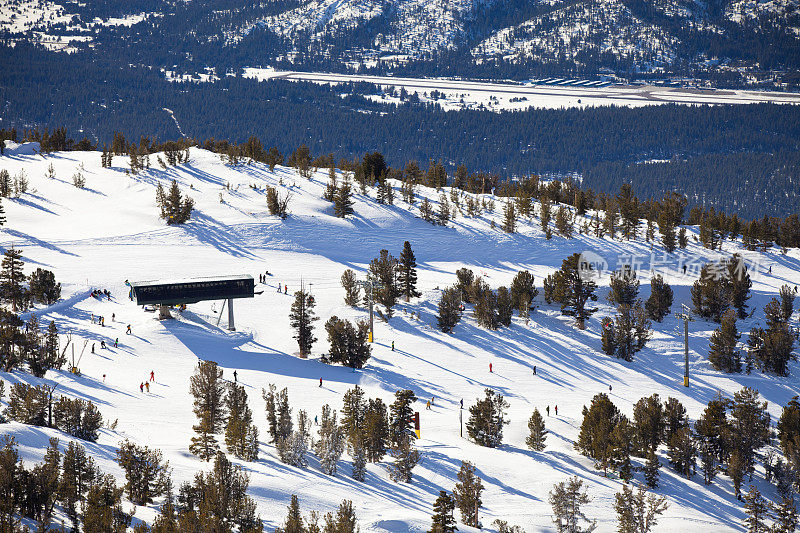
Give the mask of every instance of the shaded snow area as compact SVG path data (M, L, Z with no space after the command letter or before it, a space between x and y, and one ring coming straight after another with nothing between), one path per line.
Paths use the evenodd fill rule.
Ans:
M27 273L39 267L54 271L63 288L61 303L35 310L43 323L51 320L80 347L84 340L97 345L96 353L82 355L80 376L52 370L41 380L23 372L0 373L3 381L58 384L57 393L94 401L107 422L119 421L115 430L104 428L97 443L81 442L102 469L125 481L113 457L123 439L163 450L176 486L210 467L188 452L195 422L188 381L199 360L216 360L229 380L235 371L247 391L261 437L259 462L239 462L250 476L250 493L269 532L283 521L291 494L298 494L303 509L333 510L345 498L354 500L362 532L427 531L438 490L452 491L462 459L474 462L486 488L480 515L486 527L499 517L528 531L554 531L548 494L554 484L576 474L585 480L592 500L584 512L598 521L598 531L616 531L614 496L623 485L615 476L607 478L573 448L582 419L581 408L602 391L630 418L635 401L653 393L681 400L693 422L718 391L729 397L743 386L756 387L768 403L773 426L783 407L797 392L798 363L791 363L789 379L763 375L726 375L713 370L707 361L708 338L715 325L700 320L690 325L691 388L683 388L683 336L678 319L671 315L656 327L652 340L630 363L608 357L600 351L600 318L613 312L607 301L608 275L600 279L599 308L582 332L541 298L542 280L570 254L590 249L614 264L619 256L662 257L662 247L586 236L545 238L538 221L522 220L517 234L502 233L502 204L477 218L458 217L446 227L430 225L419 218L419 208L402 202L398 189L394 206L377 204L375 190L355 194L354 216L338 219L323 197L327 168L301 179L294 169L256 164L229 167L211 152L192 148L189 162L166 170L152 168L135 175L127 174L128 157L114 157L111 169L101 168L99 152L68 152L39 156L31 145L10 145L0 164L14 176L24 171L30 183L29 193L2 202L9 222L0 230L0 246L22 248ZM411 485L391 482L384 463L368 464L364 483L351 479L351 458L345 453L336 476L324 475L313 455L306 470L282 464L269 443L261 389L271 383L287 388L294 412L304 408L313 419L326 403L340 410L344 393L356 384L390 404L397 389L412 389L420 399L421 437L417 443L422 457ZM331 316L365 319L367 310L345 307L339 278L350 267L363 279L368 262L384 247L397 257L408 239L418 259L420 298L399 305L388 323L376 319L372 357L362 371L324 364L317 358L329 349L322 324ZM436 330L435 313L442 289L454 283L460 267L470 267L494 288L509 284L519 269L533 272L540 294L529 324L515 316L511 327L490 331L478 327L469 308L451 336ZM192 304L173 320L162 321L129 301L124 281L167 279L248 273L254 276L271 273L254 298L236 301L236 332L227 331L220 301ZM700 474L687 481L668 466L663 446L660 488L670 503L657 531L742 531L743 511L725 474L706 487ZM504 395L510 405L503 445L496 449L482 448L459 435L459 401L471 406L487 387ZM782 284L800 282L800 252L751 254L755 316L737 324L742 332L763 318L763 306ZM290 305L302 279L316 299L318 341L310 358L300 359L288 318ZM166 227L155 205L156 185L175 181L196 202L190 223ZM12 423L0 426L0 433L13 435L28 466L42 458L49 437L57 435L63 445L71 439L57 431ZM545 417L549 434L545 452L526 449L527 422L535 407L543 413L558 404L558 416ZM673 312L689 301L689 288L697 274L682 276L673 253L663 273L676 292ZM268 215L264 189L268 185L292 196L287 220ZM752 481L772 501L777 496L759 467ZM158 507L137 507L136 520L152 521ZM110 302L89 297L95 287L112 291ZM82 164L86 188L73 187L72 178ZM138 390L153 370L156 378L149 393ZM438 203L439 193L420 187L419 193ZM707 254L692 240L686 254ZM649 296L649 276L643 275L641 297ZM91 314L105 316L105 328L91 322ZM119 348L98 349L102 339L109 345L118 338ZM434 408L426 411L424 402L435 396ZM290 294L279 294L275 288L286 284ZM52 163L56 178L44 177ZM739 247L727 242L726 253Z

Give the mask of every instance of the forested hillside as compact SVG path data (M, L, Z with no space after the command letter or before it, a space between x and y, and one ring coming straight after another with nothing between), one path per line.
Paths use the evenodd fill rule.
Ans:
M586 185L599 192L615 192L623 182L632 182L643 197L659 197L672 190L686 194L692 205L706 203L750 218L766 213L783 216L797 212L800 168L796 154L800 143L800 108L795 106L759 105L695 107L667 105L631 109L614 107L494 113L480 110L444 111L434 105L414 104L412 97L400 105L382 104L362 97L382 92L370 84L350 84L332 87L306 83L275 81L264 82L229 76L213 84L166 82L148 68L119 69L110 64L89 61L80 53L68 55L43 52L23 45L0 52L0 68L4 71L0 97L3 103L2 129L16 128L21 140L24 129L65 127L76 140L86 135L94 146L109 142L116 130L133 139L143 136L164 141L184 135L201 141L215 137L239 144L255 134L265 146L275 146L286 154L305 143L315 156L332 154L337 160L379 150L391 166L400 167L415 159L423 167L431 160L440 161L451 175L461 163L471 171L491 172L503 180L530 174L583 177Z

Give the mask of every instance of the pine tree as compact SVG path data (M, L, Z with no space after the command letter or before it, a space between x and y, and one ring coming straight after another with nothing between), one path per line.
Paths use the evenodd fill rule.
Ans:
M682 249L686 249L688 245L688 237L686 232L686 228L680 227L678 234L678 246Z
M705 482L710 483L715 476L718 465L725 463L728 459L730 453L731 435L732 428L727 418L727 411L730 401L719 396L711 400L701 416L695 424L695 430L699 444Z
M396 445L409 438L415 438L414 427L414 416L413 405L418 399L411 390L398 390L395 394L395 400L390 406L389 425L389 438L391 443Z
M552 205L550 199L546 196L542 196L540 199L541 223L543 231L549 230L549 225L551 218L551 213Z
M632 307L625 304L619 306L619 312L613 322L605 321L602 336L602 345L605 353L627 361L632 361L634 354L643 349L651 335L650 324L640 300L637 300Z
M646 484L648 488L657 488L661 464L655 452L651 450L648 455L646 463L643 470Z
M221 431L225 418L224 394L225 388L222 378L223 371L212 361L201 361L190 381L190 391L194 398L194 412L198 419L198 424L193 427L198 436L193 437L190 452L209 462L216 454L219 448L215 435Z
M338 187L337 177L336 174L335 167L331 165L329 172L329 180L325 190L323 193L323 198L328 201L333 202L335 198Z
M508 405L503 396L487 388L483 399L478 399L475 404L469 408L470 416L466 425L468 435L479 445L493 448L498 446L502 443L503 435L503 427L510 422L506 418L506 411Z
M430 223L434 223L433 212L433 208L430 202L426 196L422 202L420 206L420 215L424 221Z
M615 503L614 508L617 513L619 533L649 533L657 524L657 517L669 508L665 497L647 493L641 486L636 493L625 483L622 492L615 495Z
M731 294L730 282L724 276L716 274L725 266L718 264L707 264L702 267L700 277L693 285L691 289L691 297L695 312L703 318L710 319L716 322L720 322L722 317L730 306Z
M645 309L650 319L660 322L669 314L673 301L673 292L671 287L664 281L662 276L659 274L653 276L651 280L651 293L645 304Z
M348 442L348 446L351 451L358 446L364 447L364 427L368 405L363 389L356 384L353 388L346 391L343 397L343 404L341 412L341 426Z
M123 490L117 487L112 475L104 475L98 477L89 487L83 505L83 528L85 532L125 533L128 529L133 517L122 510L121 498Z
M597 287L589 275L591 271L591 265L581 263L581 256L577 253L563 260L561 269L548 276L545 282L545 297L548 302L556 302L561 304L561 311L563 315L575 317L580 330L585 328L585 321L597 310L594 308L587 308L587 302L598 300L594 293Z
M773 511L775 518L775 523L773 526L773 533L794 533L798 524L798 517L796 505L793 496L782 497L780 504L773 506Z
M0 197L8 198L12 192L12 182L9 171L5 169L0 169Z
M636 454L641 457L647 457L651 451L655 452L662 441L665 430L666 422L662 403L657 393L650 396L642 398L634 404L633 413L633 422Z
M1 200L0 203L0 226L1 226L5 225L6 221L5 211Z
M502 229L507 233L515 233L516 229L517 217L515 208L513 202L507 202L504 207L503 213L504 219Z
M127 440L122 443L117 451L117 462L124 471L127 483L124 488L131 502L137 505L146 505L165 492L169 475L169 462L162 463L162 454L160 450L152 450L144 446L138 446Z
M462 461L460 469L457 475L458 480L453 491L455 502L460 511L463 523L477 528L481 527L478 515L478 510L482 504L481 495L484 489L482 481L476 474L476 470L474 465L468 461Z
M320 467L322 471L329 475L335 475L338 468L338 463L344 450L344 433L341 427L337 423L337 418L336 411L331 409L327 404L322 407L322 415L320 421L320 427L318 431L319 439L314 446L315 453L320 458Z
M609 289L608 300L613 303L619 306L624 305L632 306L638 296L640 283L637 278L635 271L627 265L626 267L611 274Z
M731 410L732 425L731 438L732 448L738 452L745 466L745 473L750 473L754 470L755 451L769 443L770 437L770 417L767 411L767 402L760 403L758 391L749 387L745 387L734 394Z
M738 311L738 318L743 319L748 316L746 303L750 296L750 290L752 283L746 265L742 256L738 254L734 254L730 261L727 262L727 275L726 277L730 284L730 299L731 305Z
M61 284L56 282L53 272L38 267L30 276L29 281L29 287L31 299L36 302L46 305L52 305L61 297Z
M351 187L349 182L345 181L337 190L333 200L334 206L334 211L337 217L344 218L354 213Z
M313 322L319 319L314 314L315 301L313 296L302 287L301 290L295 292L295 299L291 307L289 317L290 325L295 331L294 337L298 342L300 357L306 357L311 353L311 349L316 339L313 334L314 327Z
M168 225L182 224L186 222L191 218L191 214L194 204L193 200L188 197L184 198L176 181L173 179L169 191L163 199L163 206L161 209L161 216L166 220Z
M276 528L275 533L306 533L306 530L303 524L303 520L301 515L298 497L296 495L292 494L290 503L288 507L288 513L286 518L282 527Z
M541 452L546 448L545 441L548 433L545 427L544 419L536 408L528 422L529 435L526 438L526 443L529 449Z
M511 295L508 289L504 286L498 288L496 292L497 321L501 326L510 327L511 325L514 308Z
M349 321L333 316L326 323L324 327L327 333L330 347L329 352L323 360L329 363L340 363L354 369L363 367L371 356L371 347L368 342L368 335L369 325L364 321L359 321L355 325Z
M560 205L556 213L555 224L556 229L561 236L567 238L572 238L573 224L571 214L567 208L563 205Z
M787 283L781 286L779 291L781 314L784 322L788 322L791 318L794 312L794 306L795 294Z
M27 290L23 285L27 278L22 271L24 264L22 260L22 251L13 247L7 249L0 265L2 269L0 272L0 290L1 300L5 302L11 302L12 306L12 312L16 313L20 309L26 309L25 303L27 300Z
M451 333L456 325L461 320L461 294L457 287L446 288L442 292L442 296L438 305L437 324L439 329L446 333Z
M376 301L384 307L387 316L391 317L393 307L396 305L397 299L403 292L403 287L398 285L400 265L398 260L391 255L385 248L379 252L379 257L373 259L370 263L369 268L370 278L374 280L378 283L379 287L374 289L374 297Z
M270 437L270 442L275 443L277 439L278 433L276 394L276 388L274 384L269 384L268 390L262 388L262 398L264 399L266 408L266 415Z
M594 460L596 469L603 470L606 477L609 469L616 466L618 454L618 444L615 433L615 429L622 421L624 417L619 410L604 393L595 395L589 408L583 407L583 419L578 438L574 445L580 453Z
M387 410L386 404L379 398L369 400L364 417L363 428L363 447L367 459L372 462L376 462L381 461L387 452L390 434Z
M719 328L711 334L709 342L709 361L715 369L728 373L741 371L741 354L737 347L738 341L740 336L736 327L736 314L731 308L723 317Z
M352 478L363 483L366 473L366 458L364 448L358 445L353 451L352 458L353 456L352 474Z
M751 485L750 489L744 498L744 506L747 516L744 521L747 533L770 533L771 529L768 525L768 521L771 517L771 512L769 502L763 498L760 492L755 486Z
M345 299L344 297L345 304L351 307L356 307L360 299L360 288L357 282L355 271L348 269L344 271L341 277L341 284L345 291Z
M491 330L496 330L499 324L497 310L497 296L495 292L491 290L486 282L480 276L474 280L472 284L468 289L468 301L474 305L473 314L477 323L481 326Z
M520 310L521 315L527 317L528 313L534 306L534 300L538 293L534 283L534 276L528 271L520 271L515 276L510 286L512 302L512 306L516 309Z
M439 208L437 214L437 222L439 225L446 226L450 219L450 205L446 196L443 192L439 198Z
M623 184L620 188L620 190L616 197L616 202L619 207L621 219L621 229L623 234L627 240L636 240L637 236L637 230L639 223L639 217L637 200L633 193L632 188L630 184Z
M394 458L394 462L388 465L390 478L396 482L412 483L413 469L420 461L420 455L418 450L414 449L412 438L406 436L398 443L393 445L390 451L390 455Z
M99 475L99 473L91 456L87 455L83 447L71 441L63 454L61 477L58 490L59 499L63 506L65 513L71 520L76 531L78 523L78 506L89 487Z
M248 398L244 386L229 382L227 395L225 399L228 412L228 418L225 430L225 443L229 452L239 459L247 461L258 461L258 431L252 420L252 412L248 405Z
M421 296L416 287L417 281L416 260L409 241L405 241L402 252L399 259L398 272L398 282L403 295L408 303L411 298Z
M668 440L668 454L670 462L675 470L680 474L689 479L695 474L696 465L697 449L690 429L687 427L679 430Z
M594 530L596 526L596 521L590 521L580 508L591 501L583 485L583 481L575 476L566 481L555 484L549 495L549 501L553 510L553 521L556 526L558 533L588 533ZM582 522L588 522L587 528L582 526Z
M453 516L454 506L454 500L442 489L434 504L434 513L432 517L432 525L428 533L452 533L458 530L455 524L455 520Z

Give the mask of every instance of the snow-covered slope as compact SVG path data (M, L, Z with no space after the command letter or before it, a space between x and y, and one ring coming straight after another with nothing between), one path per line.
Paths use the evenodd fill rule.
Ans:
M553 484L575 474L586 480L592 500L585 513L598 519L600 532L616 530L612 501L622 482L604 477L573 449L581 421L581 410L597 392L605 392L630 417L634 401L655 392L681 400L693 421L718 390L728 395L746 385L760 389L774 420L796 391L797 363L793 363L790 378L722 374L711 369L705 357L712 324L694 321L690 337L691 388L682 387L683 336L674 316L657 325L653 339L631 364L607 357L600 352L600 317L611 312L601 288L600 309L583 332L541 300L528 325L515 316L512 327L489 332L476 325L469 311L451 336L435 329L435 312L441 289L455 282L455 269L468 265L494 288L508 284L519 269L531 270L538 286L571 253L591 249L614 264L622 255L662 259L662 248L583 236L546 240L537 221L523 221L517 235L500 232L501 208L475 219L459 217L447 227L434 227L417 218L418 210L398 199L393 207L376 203L374 190L355 197L355 215L343 221L321 197L327 177L325 168L306 181L292 169L254 164L230 168L212 153L192 148L189 164L127 175L127 158L115 157L111 169L100 168L100 153L68 152L39 156L22 146L7 150L0 162L13 176L24 170L31 184L29 193L3 202L9 222L0 230L0 247L21 247L28 272L38 266L54 271L63 285L63 302L36 311L42 320L55 320L80 348L84 340L96 345L96 354L85 353L80 361L81 376L51 371L40 381L21 371L0 374L6 382L57 383L60 394L91 399L116 429L103 429L98 443L83 443L103 469L123 478L113 459L116 447L125 438L163 450L177 485L208 466L187 452L194 422L188 381L199 359L217 360L228 380L235 371L247 390L262 439L260 461L241 464L251 477L250 492L269 531L282 521L291 493L299 495L303 509L332 510L344 497L355 501L362 531L425 531L439 489L452 490L461 459L474 462L486 487L480 518L486 527L497 517L532 531L552 530L548 493ZM306 470L280 464L267 436L261 389L271 383L288 388L294 412L304 408L313 418L325 403L340 409L343 392L357 384L389 403L396 389L412 389L420 399L422 461L409 485L390 482L384 464L370 464L363 484L350 479L350 459L346 454L335 477L322 474L314 457ZM328 348L320 325L331 316L363 318L366 311L345 307L339 277L347 267L363 276L367 263L385 247L398 256L405 240L411 241L418 263L421 298L399 306L388 324L377 320L371 361L359 372L317 361ZM161 322L128 300L125 280L186 277L270 272L254 299L236 301L236 332L227 332L219 303L194 304L174 320ZM665 465L658 492L666 495L671 506L658 526L660 531L739 531L743 512L725 475L706 487L699 476L687 481ZM470 406L488 387L504 394L511 406L504 444L498 449L481 448L459 435L459 401ZM761 317L761 308L783 283L799 282L800 252L752 255L756 316L739 324L742 331ZM317 299L318 342L310 359L299 359L287 318L292 295L303 281ZM196 202L191 222L169 228L156 216L155 187L174 179ZM26 463L40 460L49 436L57 435L63 444L71 439L55 431L11 423L0 427L0 433L15 435ZM558 406L558 415L545 418L550 433L544 453L525 448L526 423L535 407L542 411ZM676 293L675 307L688 300L688 289L698 272L683 277L674 254L661 267ZM264 191L266 184L292 194L289 217L283 221L267 213ZM91 288L109 288L114 298L101 302L88 296ZM753 480L770 499L776 497L759 470ZM87 188L75 189L70 178L82 166ZM155 508L137 508L136 520L151 521ZM153 370L156 378L149 394L138 389ZM99 342L119 339L119 348L99 350ZM105 316L106 327L91 323L90 314ZM55 168L55 180L44 177L50 163ZM423 189L421 193L437 202L437 192ZM435 396L434 408L425 411L425 401ZM275 288L286 284L290 295L279 294ZM694 243L687 253L703 254ZM650 294L646 279L641 294ZM404 311L419 312L419 320Z

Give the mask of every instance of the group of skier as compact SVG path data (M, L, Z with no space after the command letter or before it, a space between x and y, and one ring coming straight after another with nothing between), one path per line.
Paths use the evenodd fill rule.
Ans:
M140 383L140 392L145 393L145 389L149 394L150 390L150 383L155 381L154 372L155 371L151 370L149 380Z

